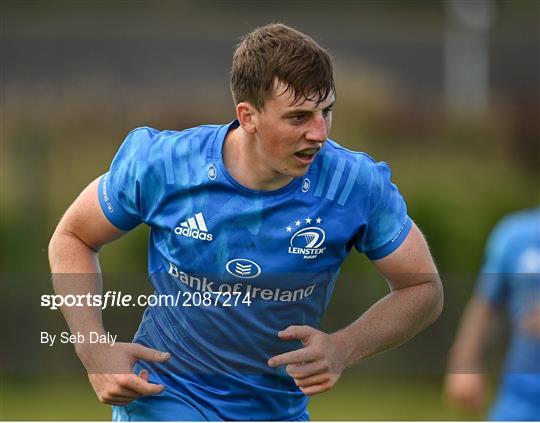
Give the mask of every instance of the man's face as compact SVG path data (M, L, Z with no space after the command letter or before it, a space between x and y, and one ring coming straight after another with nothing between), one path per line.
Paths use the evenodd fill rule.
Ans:
M332 123L332 109L336 96L332 93L324 102L317 105L315 100L301 100L294 104L294 93L287 89L285 84L277 84L274 90L274 96L267 101L263 109L254 113L256 129L257 149L258 155L269 171L275 173L276 179L283 177L299 177L305 174L326 140Z

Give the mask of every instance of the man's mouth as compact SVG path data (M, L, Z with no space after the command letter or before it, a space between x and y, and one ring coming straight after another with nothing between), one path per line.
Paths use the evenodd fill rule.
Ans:
M295 156L299 159L304 162L311 162L319 150L320 149L313 148L311 149L306 149L295 153Z

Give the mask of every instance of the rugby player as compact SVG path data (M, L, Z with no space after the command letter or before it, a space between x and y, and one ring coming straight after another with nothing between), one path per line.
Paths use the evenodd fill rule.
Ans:
M328 53L308 36L282 24L270 24L245 35L234 52L230 83L237 119L225 125L205 125L180 131L139 127L128 134L106 173L88 185L65 213L52 238L49 251L52 272L56 275L91 274L81 283L68 283L67 278L53 277L56 294L102 292L98 254L101 247L143 223L151 228L148 256L148 273L157 294L198 294L212 301L212 306L147 307L134 341L111 346L77 345L78 355L88 371L91 384L100 400L113 406L114 420L308 420L307 397L333 388L344 369L372 355L406 341L434 321L441 312L443 297L441 283L424 237L408 215L405 202L390 178L390 166L363 153L351 152L328 138L336 96L332 61ZM342 262L353 247L366 255L388 282L390 292L344 329L332 334L317 329L332 292ZM72 332L104 331L99 308L76 309L62 308ZM229 301L238 293L241 301Z
M499 421L540 421L540 207L533 209L520 211L505 217L494 229L487 244L485 261L474 293L467 307L451 352L445 386L446 396L455 407L477 412L485 406L488 399L489 389L484 362L492 335L502 336L505 331L495 326L502 321L496 316L505 313L510 323L510 338L497 396L488 415L489 419Z

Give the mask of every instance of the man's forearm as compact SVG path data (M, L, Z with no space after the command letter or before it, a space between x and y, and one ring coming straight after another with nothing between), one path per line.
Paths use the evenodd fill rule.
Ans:
M442 309L443 297L440 281L435 280L393 291L376 303L358 319L350 325L332 335L344 353L345 367L349 367L370 356L398 345L406 341L431 324L439 315Z
M485 347L487 343L491 327L497 315L496 310L486 302L478 298L473 297L468 304L463 316L454 344L451 349L449 358L448 373L480 373L484 371L482 365Z
M54 290L57 295L100 295L102 291L102 281L98 259L98 254L73 234L67 231L57 230L53 236L49 245L49 256ZM61 309L72 334L78 332L86 336L90 332L97 332L101 334L105 333L102 322L102 313L100 308L91 306L73 307L63 306ZM83 345L76 344L77 352Z

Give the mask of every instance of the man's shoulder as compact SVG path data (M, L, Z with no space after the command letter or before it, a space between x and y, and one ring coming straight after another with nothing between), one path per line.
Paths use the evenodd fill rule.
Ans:
M378 161L368 154L364 152L354 151L344 147L338 143L329 139L326 142L321 152L318 162L317 171L348 174L350 180L354 177L357 183L364 187L376 181L383 180L385 175L392 175L389 166L385 161Z
M364 152L356 151L351 150L341 145L334 140L328 139L325 144L326 148L324 148L322 152L324 156L325 155L335 156L342 159L352 163L362 164L368 166L374 165L378 162L368 154Z
M147 126L142 126L135 128L129 132L124 141L123 148L133 151L134 155L146 160L149 160L157 158L168 152L172 152L176 158L183 155L192 155L197 151L202 153L206 144L213 139L219 130L224 125L202 125L194 127L188 128L181 130L162 130Z
M364 201L359 198L369 196L374 185L378 185L386 165L379 163L366 153L349 150L332 140L327 140L324 145L307 177L315 183L314 188L315 197L324 198L336 202L340 205L358 204L358 201Z
M540 208L522 210L510 213L504 216L497 224L494 231L501 232L505 232L509 233L527 231L531 231L540 220Z
M535 240L537 244L540 237L540 207L534 209L522 210L510 213L504 216L495 226L490 233L488 243L488 251L501 251L514 250L521 245L526 245Z
M143 142L147 141L153 143L182 141L195 140L199 140L207 136L214 135L224 125L199 125L201 126L192 127L180 130L172 130L168 129L162 130L147 126L142 126L135 128L128 133L126 139L132 138L138 142Z

